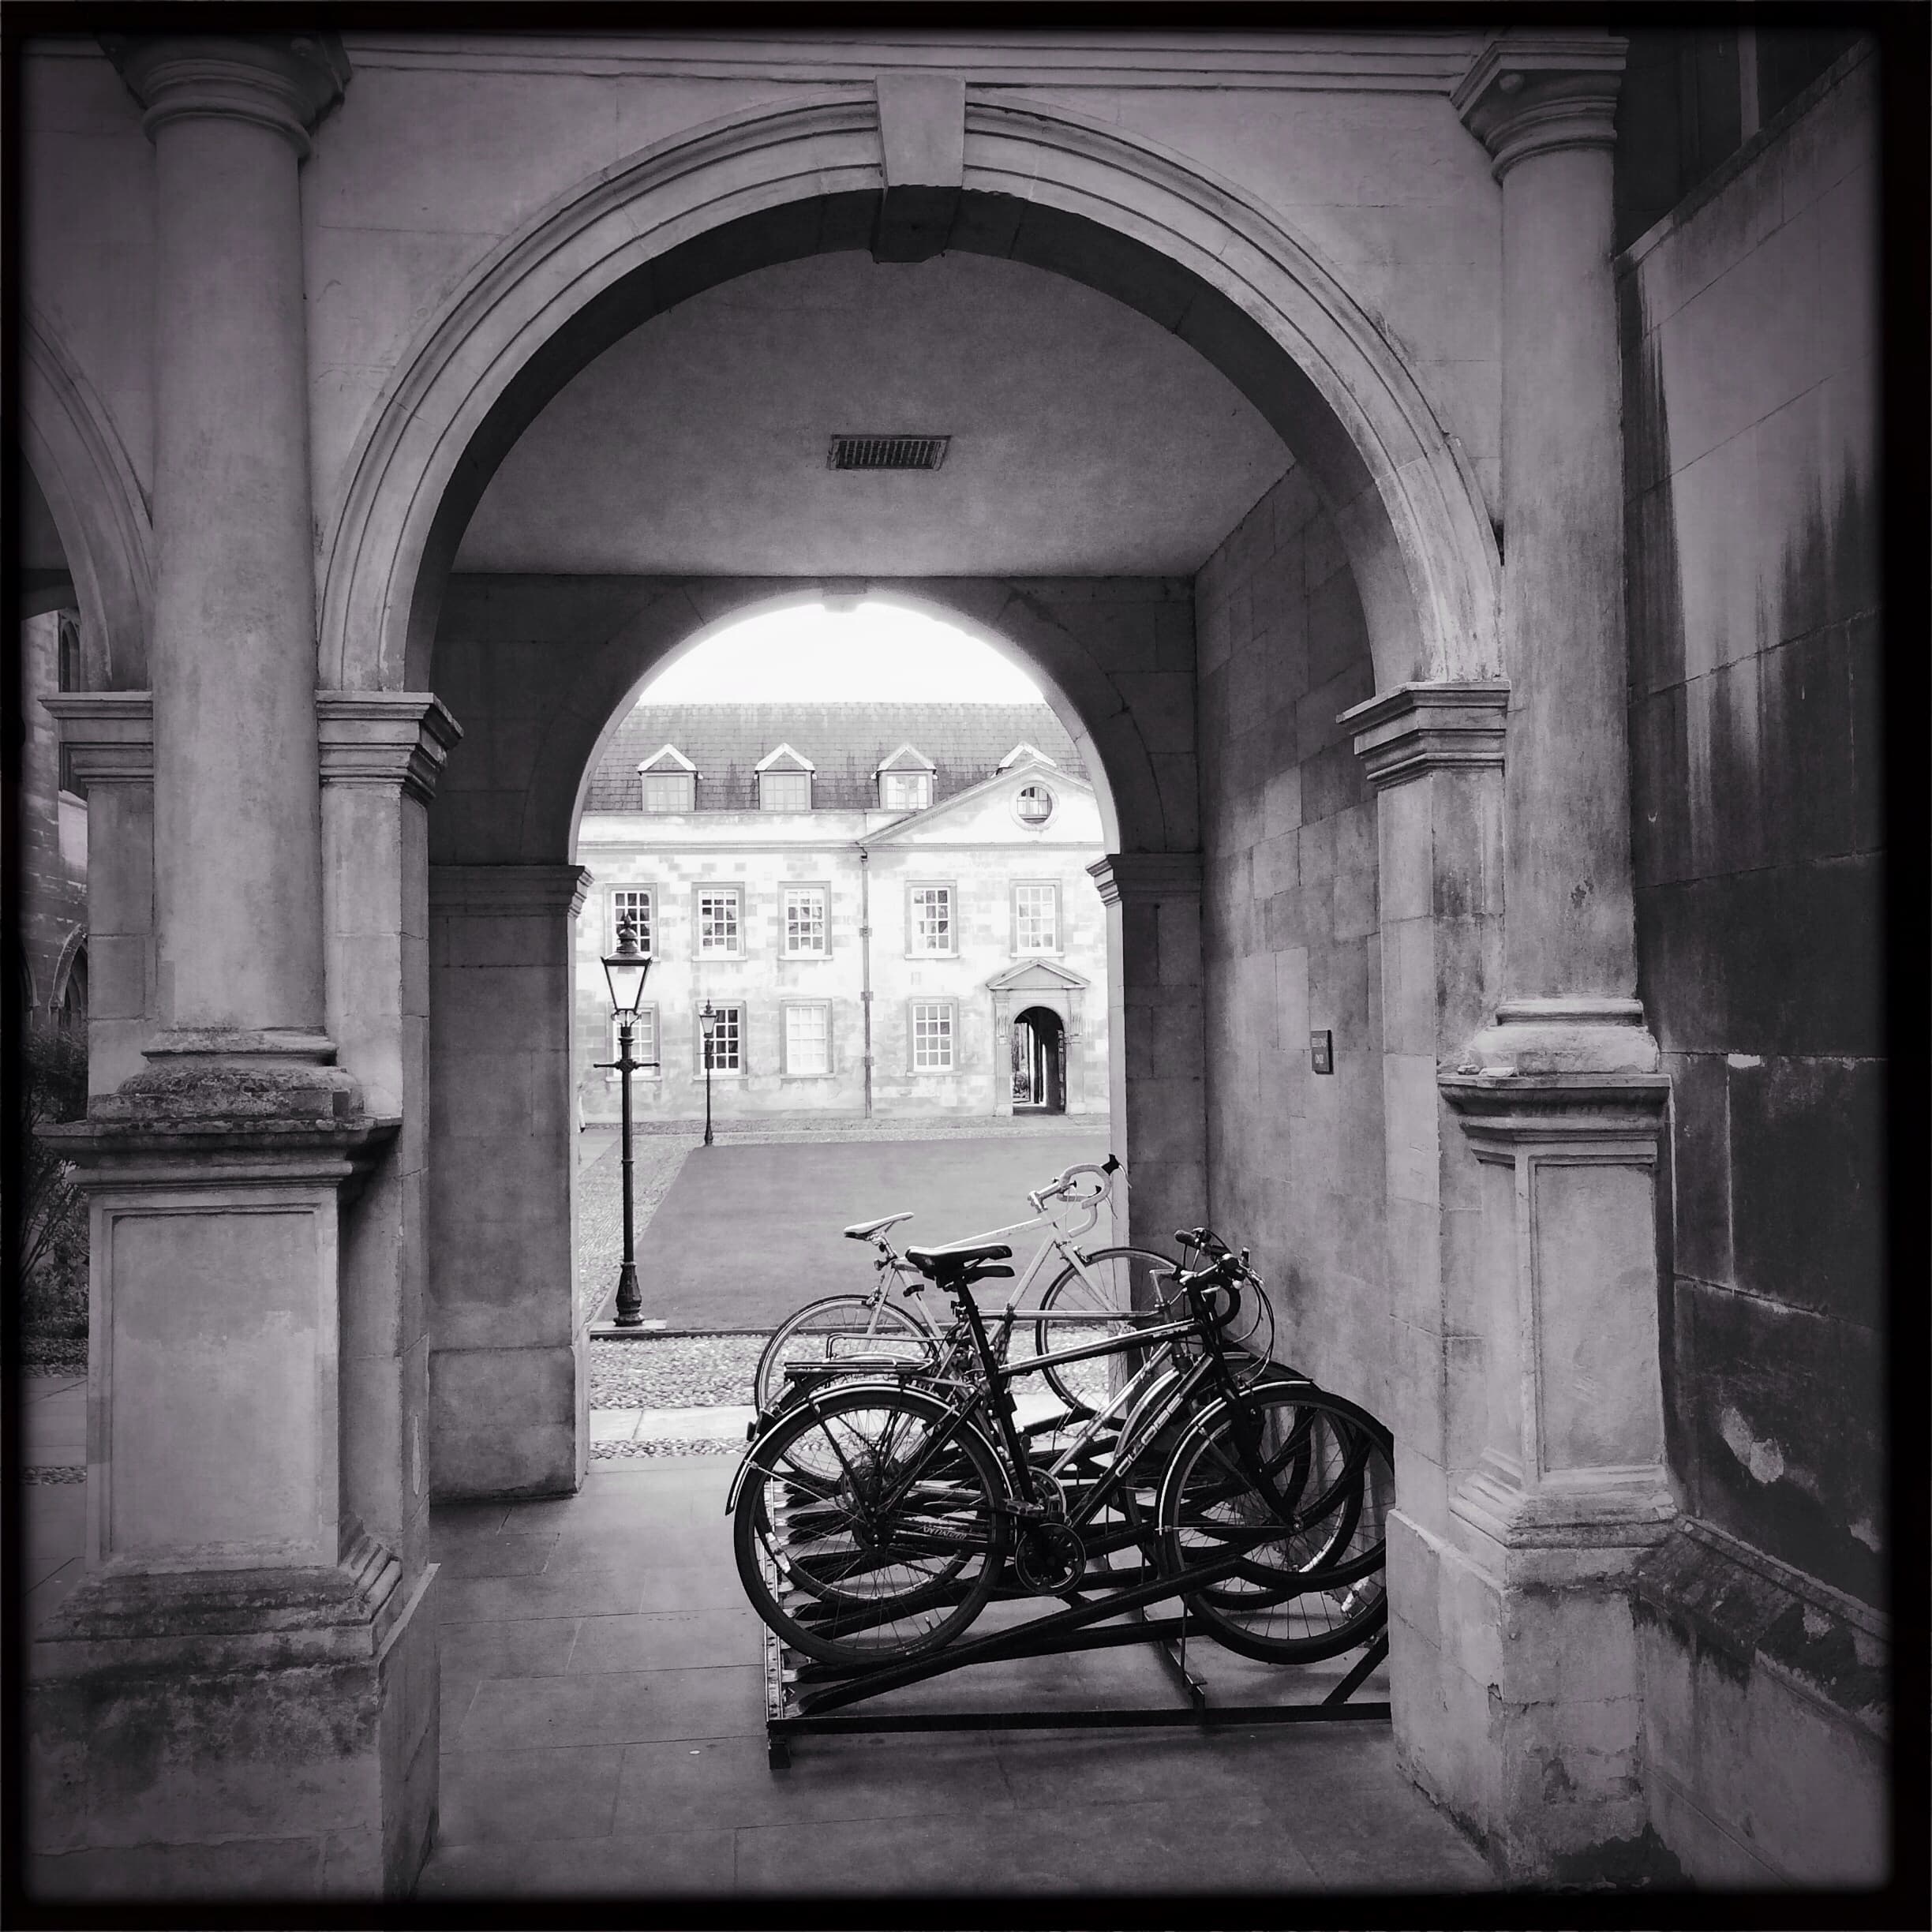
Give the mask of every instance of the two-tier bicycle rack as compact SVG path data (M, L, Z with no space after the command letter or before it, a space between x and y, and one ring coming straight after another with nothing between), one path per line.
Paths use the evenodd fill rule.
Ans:
M1356 1701L1355 1694L1388 1653L1386 1624L1365 1643L1361 1657L1320 1701L1280 1705L1215 1705L1185 1661L1189 1638L1211 1634L1182 1604L1178 1614L1149 1617L1149 1608L1235 1575L1244 1559L1238 1554L1178 1574L1152 1571L1145 1552L1136 1569L1106 1567L1107 1556L1142 1541L1148 1531L1130 1522L1108 1530L1088 1552L1085 1571L1062 1590L1043 1593L1002 1578L990 1601L1057 1596L1065 1608L902 1662L853 1667L818 1662L792 1649L768 1627L763 1638L768 1762L775 1771L789 1766L791 1739L803 1735L1170 1727L1232 1728L1294 1723L1387 1720L1391 1707L1382 1701ZM1155 1645L1185 1702L1174 1706L1025 1710L992 1707L939 1712L858 1711L852 1708L888 1692L983 1664L1145 1644ZM784 1588L768 1552L760 1559L775 1595ZM1281 1670L1308 1668L1286 1662Z

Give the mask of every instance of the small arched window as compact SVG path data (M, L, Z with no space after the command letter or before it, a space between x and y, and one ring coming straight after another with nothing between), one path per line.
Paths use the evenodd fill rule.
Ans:
M62 692L78 691L83 688L84 680L80 624L77 618L64 613L59 617L57 671L58 688Z

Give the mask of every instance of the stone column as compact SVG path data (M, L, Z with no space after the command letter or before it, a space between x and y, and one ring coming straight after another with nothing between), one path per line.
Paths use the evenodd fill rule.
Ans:
M275 36L115 41L109 49L140 103L155 153L155 601L149 658L154 704L157 962L162 1050L263 1058L326 1060L315 682L314 564L309 466L305 301L298 167L309 151L309 128L339 97L348 72L339 48L320 38Z
M1109 1064L1113 1150L1126 1165L1115 1192L1115 1238L1172 1254L1175 1230L1201 1223L1208 1211L1200 855L1185 852L1112 854L1088 867L1107 910L1109 974Z
M344 1430L344 1208L384 1159L399 1123L369 1105L327 1034L298 166L314 119L340 93L346 64L321 40L275 37L109 43L155 142L157 591L152 646L154 982L145 1067L91 1098L88 1121L60 1130L91 1199L92 1230L88 1574L34 1641L27 1780L34 1888L51 1896L397 1896L410 1889L428 1844L437 1773L436 1635L421 1604L434 1572L397 1548L406 1518L398 1499L354 1473L361 1421Z
M88 799L89 835L87 877L89 968L88 1073L90 1093L110 1093L147 1065L143 1053L153 1031L153 707L149 693L112 691L51 695L41 702L59 722L61 742L74 782Z
M1501 999L1439 1081L1479 1166L1484 1421L1477 1465L1455 1481L1437 1567L1438 1699L1447 1749L1411 1759L1433 1792L1483 1833L1501 1870L1518 1881L1634 1878L1649 1858L1631 1573L1673 1511L1662 1447L1653 1173L1668 1086L1636 996L1625 703L1619 379L1611 270L1612 119L1623 44L1598 32L1520 32L1492 40L1455 92L1455 104L1494 158L1503 223L1503 632L1511 695L1505 784L1507 867Z
M571 1038L575 920L591 878L584 867L560 863L430 866L432 1137L426 1193L432 1327L430 1458L432 1494L444 1497L571 1493L588 1468L587 1323L594 1309L577 1307L572 1166L577 1156Z

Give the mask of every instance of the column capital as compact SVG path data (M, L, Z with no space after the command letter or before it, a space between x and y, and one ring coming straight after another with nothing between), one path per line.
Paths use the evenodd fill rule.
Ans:
M264 126L288 140L300 159L310 153L309 130L342 97L352 70L339 36L331 32L249 36L100 36L100 44L144 110L142 127L152 140L169 122L187 118L230 118Z
M1499 34L1485 45L1451 94L1451 103L1471 133L1481 140L1492 158L1492 174L1499 182L1515 163L1537 155L1575 148L1611 148L1615 140L1614 114L1627 43L1601 30L1531 29Z
M1510 687L1504 681L1443 681L1403 684L1343 712L1336 721L1354 731L1355 754L1363 760L1371 788L1380 792L1443 769L1501 769L1504 762L1505 724Z
M103 784L152 784L154 774L152 695L146 691L54 693L40 699L41 705L58 721L61 744L72 777L80 788Z
M1199 852L1134 852L1109 855L1087 867L1104 904L1144 904L1185 897L1198 898L1201 892L1202 857Z
M323 784L382 790L398 789L425 804L429 803L449 754L463 736L460 727L440 698L429 693L369 693L329 690L316 692L320 778Z
M432 864L429 869L429 902L432 915L491 918L574 915L581 909L593 875L588 869L572 863Z

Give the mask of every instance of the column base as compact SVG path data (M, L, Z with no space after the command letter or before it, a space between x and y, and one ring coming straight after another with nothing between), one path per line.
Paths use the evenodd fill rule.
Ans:
M434 1621L423 1607L433 1567L406 1593L396 1559L367 1539L340 1567L89 1578L42 1627L31 1648L27 1891L38 1900L397 1898L408 1894L428 1852L435 1820L440 1683Z
M1511 1000L1498 1004L1494 1024L1478 1031L1458 1058L1457 1072L1463 1076L1656 1074L1661 1065L1661 1050L1645 1022L1642 1004L1634 998L1581 995Z
M1392 1705L1398 1752L1407 1772L1481 1843L1497 1876L1512 1885L1630 1887L1682 1883L1677 1865L1653 1831L1642 1777L1641 1677L1628 1574L1642 1549L1623 1548L1612 1573L1531 1582L1511 1570L1515 1551L1492 1545L1481 1557L1395 1512L1390 1519L1391 1599L1400 1578L1402 1609L1391 1618ZM1588 1552L1585 1566L1601 1565L1610 1552L1601 1545Z

